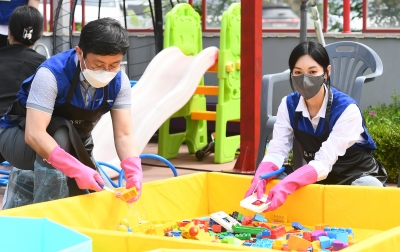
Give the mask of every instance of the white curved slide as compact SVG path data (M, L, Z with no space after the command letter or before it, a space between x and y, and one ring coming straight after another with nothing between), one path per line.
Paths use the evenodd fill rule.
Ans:
M131 110L133 127L138 144L140 153L141 153L157 129L171 116L188 102L194 93L201 79L208 69L216 63L218 56L218 48L214 47L208 47L195 56L186 56L176 47L170 47L163 50L155 56L146 69L142 76L132 89L131 93L132 99L132 106ZM101 118L92 131L92 135L94 143L93 155L96 161L101 161L106 162L116 167L120 167L120 161L117 155L114 143L112 123L110 113L107 113ZM110 174L109 169L106 173Z

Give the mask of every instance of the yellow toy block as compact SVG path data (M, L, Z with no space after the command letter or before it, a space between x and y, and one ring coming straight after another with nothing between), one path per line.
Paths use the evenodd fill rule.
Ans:
M149 234L154 235L163 236L168 232L173 231L173 228L175 224L175 221L144 221L140 224L136 225L130 227L133 233Z
M274 240L273 244L272 249L279 250L281 250L284 245L285 244L287 243L283 240L281 240L277 239L279 240Z
M312 247L312 252L318 252L322 249L319 241L314 241L311 243Z
M213 242L214 240L215 242L216 238L215 236L210 236L210 234L209 233L204 231L205 230L201 228L196 225L192 222L188 223L188 224L181 228L182 234L181 234L183 238L196 240Z
M137 196L138 194L138 193L135 187L131 187L133 188L127 189L121 192L121 198L123 201L127 201Z
M287 223L287 215L281 214L273 214L273 222Z

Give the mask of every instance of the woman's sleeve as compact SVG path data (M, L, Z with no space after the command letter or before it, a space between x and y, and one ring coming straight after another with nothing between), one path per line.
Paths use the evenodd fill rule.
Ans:
M267 153L264 158L262 162L270 162L274 163L277 167L281 167L284 162L288 157L293 145L293 130L290 123L289 115L286 103L286 97L284 97L281 102L278 109L276 121L274 125L273 133L273 137L269 143Z
M318 174L318 181L325 179L328 175L339 156L343 156L348 148L355 144L358 140L362 140L360 135L364 130L362 126L362 118L360 110L356 104L351 104L345 109L338 119L333 127L331 132L327 140L323 142L321 147L317 153L316 151L314 160L310 161L309 164L314 167Z

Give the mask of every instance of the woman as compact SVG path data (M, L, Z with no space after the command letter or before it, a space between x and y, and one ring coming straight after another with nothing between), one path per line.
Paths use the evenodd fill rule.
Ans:
M16 98L16 95L23 81L35 73L36 70L39 65L47 59L44 56L31 49L35 42L42 36L43 30L43 18L39 11L35 8L26 6L17 7L10 17L8 29L8 36L10 45L2 48L0 48L0 118L4 115L9 107ZM4 161L0 154L0 162Z
M0 48L4 47L8 45L8 42L7 37L9 28L8 26L10 17L17 7L25 5L31 6L37 9L38 9L40 2L39 0L10 0L8 1L0 1Z
M259 180L259 176L277 170L288 156L295 139L304 158L308 163L287 176L269 191L267 200L270 204L266 211L274 210L284 203L288 195L303 186L317 182L323 184L333 184L375 186L382 187L387 178L387 174L384 168L371 154L377 147L365 127L361 111L355 101L347 95L330 86L330 72L331 68L328 53L320 43L308 41L300 44L294 48L289 58L290 78L291 87L297 91L283 98L278 110L276 122L274 126L273 137L269 144L268 151L258 168L251 185L245 196L249 196L256 191L259 200L265 191L267 180Z

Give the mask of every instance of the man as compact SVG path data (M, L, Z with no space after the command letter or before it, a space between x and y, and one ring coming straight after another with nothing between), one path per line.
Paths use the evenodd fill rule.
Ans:
M90 156L93 146L90 132L103 114L110 111L112 119L116 149L127 180L127 189L135 186L140 194L128 202L136 201L141 195L142 175L140 158L131 122L131 93L129 79L119 66L129 46L128 34L116 20L109 18L103 18L88 23L82 30L79 43L75 48L56 55L44 62L33 76L24 81L17 95L17 99L0 121L0 152L10 164L20 169L14 169L10 176L4 208L8 208L33 203L82 194L82 189L99 191L104 182L96 171ZM21 190L28 195L23 203L15 194L21 195ZM25 179L31 174L34 169L34 179ZM33 187L31 199L28 188ZM29 180L34 182L24 183Z

